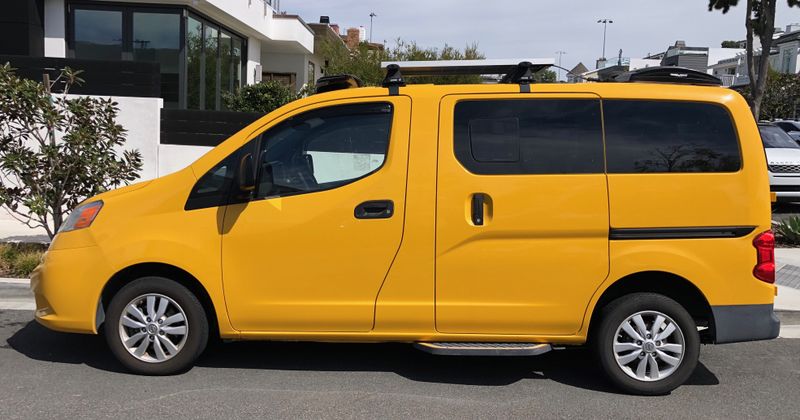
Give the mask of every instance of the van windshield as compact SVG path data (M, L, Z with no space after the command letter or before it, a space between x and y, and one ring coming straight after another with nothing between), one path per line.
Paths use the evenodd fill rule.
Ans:
M800 149L800 145L796 142L785 132L781 129L775 126L765 126L759 126L760 135L765 148L789 148Z

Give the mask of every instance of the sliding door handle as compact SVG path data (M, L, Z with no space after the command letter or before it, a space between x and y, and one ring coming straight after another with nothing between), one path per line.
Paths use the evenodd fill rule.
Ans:
M471 205L472 209L471 213L472 219L472 223L477 226L483 226L485 221L484 214L484 206L486 194L482 193L474 193L472 196L472 201Z
M354 216L358 219L380 219L391 218L394 212L393 201L389 200L374 200L372 201L367 201L360 204L354 209Z

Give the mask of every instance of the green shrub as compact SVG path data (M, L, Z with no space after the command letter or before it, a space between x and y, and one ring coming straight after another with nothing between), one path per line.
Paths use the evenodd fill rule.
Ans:
M46 249L46 245L37 243L0 243L0 277L6 276L17 277L28 277L38 264L39 264Z
M15 246L11 244L4 243L0 243L0 264L10 264L16 256L18 252Z
M245 86L239 89L234 94L225 93L222 98L226 108L232 111L262 113L266 114L288 103L298 99L298 94L290 87L278 81L268 81Z
M774 230L777 235L780 242L789 245L800 245L800 216L791 216L774 226Z
M10 271L14 275L25 278L29 277L33 270L38 266L42 259L43 253L40 251L26 251L18 254L12 262Z

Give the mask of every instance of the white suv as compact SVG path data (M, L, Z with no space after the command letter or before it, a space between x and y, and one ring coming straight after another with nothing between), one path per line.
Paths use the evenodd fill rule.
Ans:
M759 123L759 129L766 154L768 165L770 185L770 190L776 193L779 202L800 201L800 145L795 141L784 131L773 123Z

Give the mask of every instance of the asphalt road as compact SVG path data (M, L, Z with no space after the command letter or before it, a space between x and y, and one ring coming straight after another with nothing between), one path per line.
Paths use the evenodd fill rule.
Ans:
M595 368L587 351L579 349L555 351L535 358L475 358L431 356L403 344L224 343L202 357L197 366L183 375L168 377L144 377L124 373L107 351L102 337L54 333L33 322L31 311L0 310L0 419L27 418L215 418L445 418L579 417L584 418L797 418L800 412L800 339L779 339L774 341L702 347L701 363L687 384L664 397L637 397L617 394ZM800 314L790 315L800 322Z

